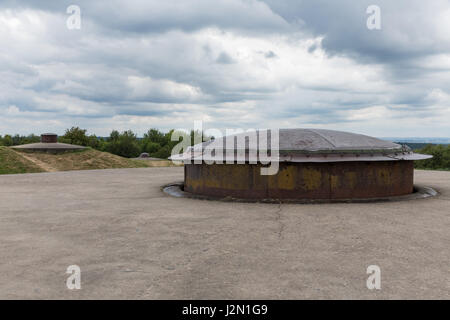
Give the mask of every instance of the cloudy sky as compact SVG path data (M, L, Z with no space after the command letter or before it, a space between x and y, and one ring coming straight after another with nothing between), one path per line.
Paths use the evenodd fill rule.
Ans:
M77 0L25 0L19 1L1 0L0 8L0 134L11 133L30 134L51 131L61 134L66 127L79 126L98 135L108 135L112 129L124 130L131 129L141 135L151 127L167 130L173 128L192 128L194 120L203 120L205 128L281 128L308 127L352 131L381 137L394 136L450 137L450 0L444 0L327 0L199 0L161 1L145 0L109 1ZM381 30L367 28L367 7L374 4L381 8ZM69 29L67 7L77 5L81 10L81 29Z

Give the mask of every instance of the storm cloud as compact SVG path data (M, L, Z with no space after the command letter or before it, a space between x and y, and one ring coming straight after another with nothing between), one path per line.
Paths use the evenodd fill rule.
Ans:
M0 5L0 134L54 131L62 133L65 128L76 125L99 135L106 135L113 129L131 129L141 134L151 127L164 129L192 127L194 120L203 120L207 127L222 128L311 127L353 131L379 136L450 136L450 2L439 0L429 3L422 1L326 1L322 0L294 1L221 0L165 1L5 1ZM381 30L369 30L366 25L368 5L379 5L381 12ZM73 3L81 8L81 29L69 30L65 24L69 16L65 9Z

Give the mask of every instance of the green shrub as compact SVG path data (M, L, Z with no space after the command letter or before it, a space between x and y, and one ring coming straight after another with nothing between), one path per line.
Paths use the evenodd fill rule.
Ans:
M87 130L79 128L80 127L73 127L71 128L66 130L65 133L60 139L61 142L66 143L83 146L88 146L89 139L87 135L86 134Z
M106 151L120 156L129 158L136 157L140 154L140 147L136 136L131 130L125 131L121 134L117 131L113 130L110 135L107 146L106 147Z
M415 168L422 169L437 169L450 170L450 145L434 145L430 144L425 147L416 151L419 153L433 155L433 158L419 161L415 161Z

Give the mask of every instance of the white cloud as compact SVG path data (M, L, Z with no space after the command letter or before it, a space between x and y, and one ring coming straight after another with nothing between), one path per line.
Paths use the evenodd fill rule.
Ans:
M142 99L150 99L156 96L187 102L199 99L202 96L201 89L189 85L168 80L155 80L149 77L128 76L128 85L131 91L131 98Z
M389 109L384 106L372 106L374 107L363 108L356 110L349 111L345 112L347 114L346 119L349 120L359 120L357 121L366 120L381 120L384 118L388 118L392 116L392 114Z
M285 11L271 3L237 0L216 2L200 0L176 4L157 1L135 1L130 2L114 1L105 6L96 2L80 2L83 20L82 29L69 31L65 26L66 12L48 2L29 2L29 8L19 8L12 5L0 7L0 107L5 112L0 117L0 134L48 131L62 132L67 126L80 125L99 135L107 135L113 129L130 129L143 134L150 126L164 129L190 127L195 119L203 119L211 127L318 127L349 130L374 135L414 134L431 135L450 135L449 111L450 107L450 41L446 26L450 10L441 0L426 8L417 1L403 11L413 15L408 18L398 5L382 2L383 31L377 36L368 35L366 29L358 30L358 19L364 19L365 9L357 19L359 4L355 7L344 5L338 8L331 1L329 8L303 1L300 11L297 3L285 2ZM331 18L325 18L330 9L335 10ZM409 19L417 22L407 29ZM308 3L315 9L302 7ZM342 21L332 18L343 17Z
M18 107L16 106L10 106L7 108L5 113L10 116L15 116L20 114L20 111Z

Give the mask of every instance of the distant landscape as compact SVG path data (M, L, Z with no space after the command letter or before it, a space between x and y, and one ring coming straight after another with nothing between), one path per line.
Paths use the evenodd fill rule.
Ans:
M126 158L133 158L137 157L142 153L148 153L150 157L162 159L167 159L171 154L172 150L180 141L171 141L171 137L174 130L165 133L157 129L149 129L142 138L138 138L136 134L130 130L120 132L116 130L112 130L109 137L98 137L94 134L88 135L87 130L77 127L73 127L66 130L63 136L58 137L58 142L89 147L100 151L107 152ZM13 146L40 142L40 136L33 134L27 136L21 135L8 135L0 136L0 146L4 146L8 147ZM194 130L190 134L192 142L194 141ZM210 137L204 136L204 142Z
M83 151L73 152L57 155L42 153L25 153L9 148L13 146L40 142L40 136L33 134L26 136L17 134L0 136L0 174L15 173L25 173L53 171L116 168L130 168L172 165L171 161L167 160L178 141L171 141L171 136L174 130L163 132L157 129L150 129L140 138L130 130L120 132L114 129L108 137L98 137L94 134L88 135L87 130L75 127L66 130L64 135L58 138L57 142L84 146L88 148ZM432 159L414 162L417 169L450 170L450 139L446 138L382 138L401 144L406 145L416 152L433 155ZM160 162L133 159L143 153L147 153L150 157L165 160ZM194 134L193 130L190 134L192 141ZM210 139L207 136L204 140Z
M126 158L133 158L137 157L142 153L149 153L150 157L166 159L171 155L171 149L179 142L170 140L173 130L166 133L164 133L156 129L151 129L145 134L143 138L138 138L137 135L130 130L119 133L116 129L112 131L108 138L98 137L94 134L88 135L87 130L77 127L73 127L66 130L64 135L58 137L58 142L89 147L104 152L108 152ZM26 136L15 134L17 135L10 135L0 136L0 146L4 146L8 147L13 146L40 142L40 136L33 134Z
M412 149L413 150L418 150L424 148L428 145L449 145L450 143L450 138L380 138L382 139L394 142L399 144L406 145Z
M415 161L414 166L418 169L441 170L450 170L450 139L446 138L384 138L385 140L389 140L399 144L408 146L415 152L425 154L433 155L433 158L419 161Z
M0 174L48 172L75 170L110 169L115 168L130 168L171 166L175 165L168 158L174 145L179 142L169 140L172 132L164 133L152 128L140 139L131 131L120 132L113 130L108 138L104 138L86 134L86 130L75 127L66 130L65 134L58 138L58 142L63 143L85 146L85 150L55 154L50 154L43 152L25 152L9 148L13 146L40 142L40 136L32 134L27 136L19 135L10 135L0 136ZM148 153L153 159L149 160L136 158L142 153Z

